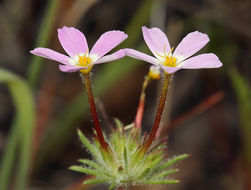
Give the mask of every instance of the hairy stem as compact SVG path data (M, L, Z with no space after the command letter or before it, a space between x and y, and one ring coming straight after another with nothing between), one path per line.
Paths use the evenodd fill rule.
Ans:
M94 101L92 89L91 85L90 74L88 73L82 73L83 79L84 77L84 82L86 89L87 94L89 103L92 116L94 123L96 133L99 141L102 148L107 151L109 150L109 146L105 141L100 125L98 117L96 110L95 102Z
M155 118L155 120L152 129L148 138L144 144L141 150L144 153L148 150L152 143L157 132L160 122L164 108L166 99L166 97L168 90L170 80L172 75L167 73L165 73L162 85L161 95L159 101L159 103L157 111Z

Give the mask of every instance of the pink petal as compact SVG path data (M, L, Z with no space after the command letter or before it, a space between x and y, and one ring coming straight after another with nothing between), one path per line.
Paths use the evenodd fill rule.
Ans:
M201 54L188 59L183 62L183 68L188 69L192 69L209 68L217 68L222 66L222 64L216 55L212 53L208 53L206 54Z
M144 39L147 45L153 54L158 58L159 56L158 54L164 55L165 54L169 54L167 53L171 50L170 45L168 39L164 33L159 29L155 27L156 28L150 28L150 29L144 26L143 25L142 30ZM165 48L165 53L164 51Z
M110 31L101 35L101 36L94 45L91 51L90 50L90 54L98 54L96 55L100 58L101 57L110 51L122 42L128 37L128 35L121 31Z
M173 57L180 57L181 61L189 57L197 52L206 45L209 41L209 39L207 35L197 31L189 33L186 37L183 38L183 39L179 44L175 50L173 55L175 56Z
M63 72L74 72L87 68L85 67L78 66L72 65L59 65L59 69Z
M120 50L112 54L105 56L104 56L95 62L94 64L98 64L102 63L109 62L123 58L125 55L125 50L123 49L121 50Z
M130 48L126 49L125 48L126 55L137 59L142 60L149 63L156 65L158 65L158 60L154 57L150 56L146 54L133 49L128 49Z
M67 56L50 49L46 48L35 48L35 49L30 51L30 53L34 54L35 55L43 57L49 59L59 62L63 64L69 64L69 57Z
M166 72L170 74L171 74L183 68L181 67L169 67L161 65L159 66Z
M63 28L59 29L58 30L58 37L62 46L69 56L73 57L78 54L81 53L86 53L88 50L88 45L85 37L83 33L76 29L72 27L68 27L64 26Z

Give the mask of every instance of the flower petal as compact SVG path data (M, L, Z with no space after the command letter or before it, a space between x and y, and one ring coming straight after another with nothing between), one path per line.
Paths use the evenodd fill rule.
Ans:
M188 59L183 62L183 68L188 69L192 69L209 68L217 68L222 66L222 64L216 55L212 53L208 53L206 54L202 54L192 57Z
M95 62L94 64L98 64L102 63L109 62L123 58L126 54L125 55L125 50L123 49L120 50L112 54L105 56L104 56Z
M110 31L101 35L101 36L94 45L91 51L90 50L90 54L97 54L100 59L103 55L104 55L110 51L122 42L128 37L128 35L121 31Z
M146 62L150 63L154 65L158 65L158 63L159 61L154 57L148 55L144 53L140 52L136 50L127 48L126 50L125 48L126 55L137 59L142 60Z
M67 56L50 49L46 48L35 48L35 49L30 51L30 53L34 54L35 55L43 57L49 59L59 62L63 64L69 64L69 59L71 58Z
M151 51L155 56L155 57L160 58L160 57L158 54L165 56L164 55L171 51L170 45L168 39L164 33L159 29L155 27L150 29L144 26L143 25L142 30L144 39L147 45ZM165 53L164 51L165 48Z
M59 69L63 72L75 72L86 68L88 67L84 67L72 65L59 65Z
M72 27L68 27L64 26L63 28L59 29L58 30L58 37L62 46L68 55L72 57L80 53L86 53L88 50L88 45L85 37L83 33L76 29Z
M171 74L183 68L181 67L169 67L161 65L160 64L161 69L170 74Z
M207 35L197 31L189 33L186 37L183 38L183 39L179 44L175 50L173 54L174 57L181 57L180 61L181 61L189 57L197 52L206 45L209 41L209 39Z

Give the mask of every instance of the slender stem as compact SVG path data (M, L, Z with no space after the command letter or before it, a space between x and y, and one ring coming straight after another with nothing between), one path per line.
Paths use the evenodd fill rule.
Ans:
M141 93L138 107L134 123L135 123L135 127L137 130L141 129L142 123L142 119L144 110L145 100L145 90L150 80L149 76L146 76L143 83Z
M94 122L95 130L97 134L98 139L100 143L101 147L107 151L109 150L108 144L105 141L100 125L98 118L97 111L96 113L96 108L93 96L91 84L90 75L89 73L82 73L83 78L84 76L84 81L88 97L88 99L92 116Z
M151 145L157 132L160 122L162 114L164 109L166 98L167 93L170 80L171 76L171 74L165 73L164 76L164 81L163 79L161 94L157 111L153 127L148 138L144 144L141 150L144 154L146 152Z

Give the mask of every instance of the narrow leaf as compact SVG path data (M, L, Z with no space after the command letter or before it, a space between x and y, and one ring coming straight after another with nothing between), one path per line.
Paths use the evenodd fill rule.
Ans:
M86 159L79 159L78 161L81 163L85 164L96 169L98 169L102 168L100 165L93 161Z
M109 190L111 190L115 188L116 188L116 184L114 183L113 183L109 186Z
M126 172L128 168L128 161L127 154L127 150L125 146L124 149L124 162Z
M181 154L183 155L175 156L176 157L169 159L171 160L167 160L169 161L165 163L161 166L159 167L162 169L163 169L167 168L176 163L188 157L188 154Z
M150 163L148 167L152 169L159 167L160 162L163 160L163 156L160 155L157 157L153 159L155 160L151 161L150 162Z
M116 118L114 118L115 124L116 122L116 127L118 128L121 133L122 131L122 126L123 126L120 120Z
M96 184L105 183L108 181L101 179L90 179L86 180L82 183L85 184Z
M79 159L78 161L81 163L85 164L91 167L92 167L98 171L96 172L101 172L100 175L103 174L109 177L113 176L111 175L105 171L105 169L100 165L93 161L86 159Z
M42 47L46 47L48 44L51 36L53 32L52 32L54 25L60 2L60 0L55 0L51 1L48 1L48 3L45 14L43 18L42 24L41 24L37 40L35 47L39 47L38 46ZM38 79L40 75L41 69L43 65L42 64L42 58L38 56L32 56L32 57L29 69L28 68L28 73L27 77L31 87L34 88L35 88Z
M137 176L137 179L141 179L145 177L149 174L150 170L150 168L146 168L138 178Z
M244 155L248 161L250 164L251 162L251 138L250 140L251 134L251 116L250 118L251 112L251 98L250 100L251 94L251 87L248 81L245 77L241 75L235 67L229 69L229 73L233 88L235 92L238 102L238 106L240 113L241 126L240 127L242 135L243 147Z
M7 143L4 154L2 158L1 166L0 171L0 189L6 190L8 187L9 182L12 170L17 153L18 135L18 127L15 125L17 125L16 121L18 120L14 120L14 121L11 128L10 134L8 138Z
M79 166L72 166L68 168L71 170L76 171L82 173L88 174L91 175L98 176L98 173L94 170L87 168L86 168Z
M13 189L18 189L22 190L26 189L27 178L29 173L30 160L31 156L31 148L32 136L34 121L34 100L30 89L27 84L23 79L16 75L4 69L0 69L0 82L5 82L8 86L11 95L13 99L14 104L16 108L16 113L12 127L11 137L7 143L11 143L6 147L12 150L6 150L6 155L4 155L0 172L0 189L6 189L11 178L10 175L12 168L14 159L10 157L13 156L18 146L20 149L18 157L18 167L15 172L16 176L15 183ZM19 139L20 143L16 143ZM18 129L12 129L16 127Z
M155 175L154 178L158 179L161 178L165 177L169 175L178 171L178 169L174 169L166 171L160 173L160 174Z
M150 184L172 184L177 183L180 181L178 180L155 180L157 181L153 180L145 180L147 181L142 181L143 183Z
M95 150L96 147L88 140L82 132L78 129L78 132L77 130L79 138L84 145L93 155L98 156Z

